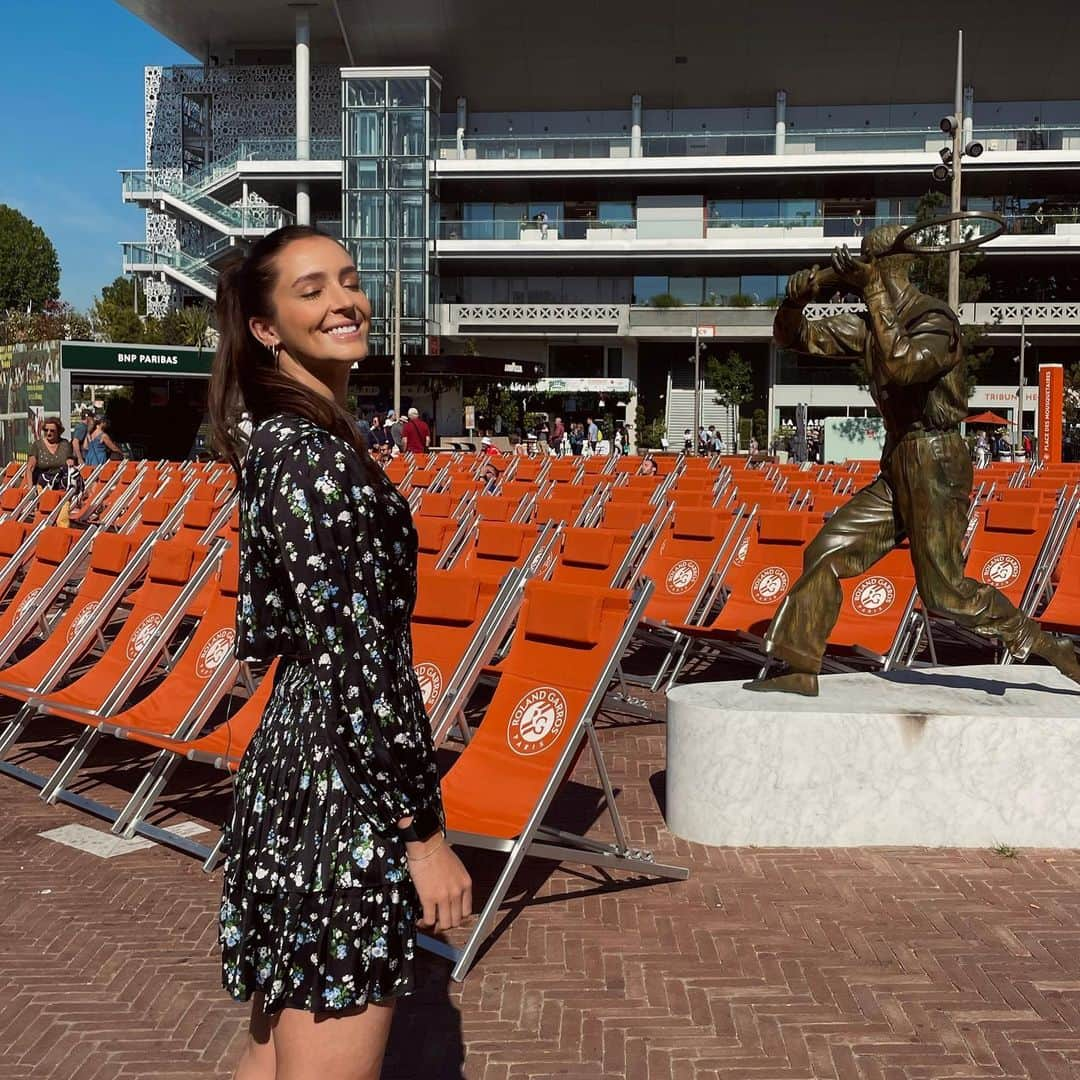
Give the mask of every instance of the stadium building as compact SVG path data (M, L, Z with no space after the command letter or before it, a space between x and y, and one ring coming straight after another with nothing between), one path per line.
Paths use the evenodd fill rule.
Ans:
M771 343L772 310L790 275L883 222L911 222L947 140L938 123L952 108L956 28L966 28L964 136L984 151L964 160L964 204L1004 214L1007 232L984 249L985 290L963 313L994 350L970 404L1015 418L1023 378L1029 385L1022 406L1032 427L1037 364L1075 361L1080 335L1080 108L1074 74L1080 19L1066 4L1035 3L1021 25L972 0L942 6L917 0L902 9L852 4L830 9L785 2L732 9L702 2L523 5L342 0L121 0L124 6L192 54L191 66L146 68L146 166L122 171L123 199L146 209L146 239L124 244L124 268L141 280L140 302L148 313L213 297L218 264L233 249L289 221L312 222L349 245L374 306L373 359L353 379L360 403L387 403L394 269L399 269L405 399L436 415L443 433L462 430L462 390L475 378L522 384L529 411L634 419L638 405L676 437L692 422L694 342L703 334L702 358L736 351L753 364L756 401L773 431L804 401L811 417L864 414L872 405L846 363L812 362L777 351ZM703 422L729 423L706 392ZM1016 362L1024 332L1026 371Z

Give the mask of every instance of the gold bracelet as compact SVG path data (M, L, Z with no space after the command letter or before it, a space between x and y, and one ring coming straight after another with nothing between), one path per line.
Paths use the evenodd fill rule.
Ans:
M431 849L430 851L423 855L418 857L411 857L406 852L407 862L412 863L426 860L433 855L445 845L445 832L441 837L440 843Z

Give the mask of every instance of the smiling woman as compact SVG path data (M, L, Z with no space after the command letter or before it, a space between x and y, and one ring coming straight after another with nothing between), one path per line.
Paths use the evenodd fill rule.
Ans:
M406 503L371 458L344 404L349 370L367 357L371 309L350 256L339 243L307 227L292 226L270 234L222 276L218 296L220 343L212 375L210 405L216 440L240 473L240 579L236 655L247 662L281 658L266 711L237 771L234 812L223 839L226 853L220 926L224 986L236 999L253 1001L248 1045L236 1075L240 1080L301 1075L364 1080L378 1077L395 999L412 991L416 923L446 931L470 914L472 883L444 838L440 788L427 715L411 663L410 616L415 596L416 536ZM241 463L237 433L244 410L255 423Z

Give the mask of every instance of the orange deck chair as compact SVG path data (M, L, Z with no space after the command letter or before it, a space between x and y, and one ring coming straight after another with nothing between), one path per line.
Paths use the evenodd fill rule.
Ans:
M68 720L84 729L42 789L41 797L52 804L71 781L104 734L116 735L127 728L183 740L198 732L225 695L235 686L241 665L233 656L238 584L238 554L234 548L225 552L224 566L216 584L215 595L176 662L159 684L146 696L126 710L119 691L113 692L100 704L100 690L80 690L78 682L39 701L38 712ZM149 574L161 576L157 564L152 559ZM199 586L192 584L186 591L192 596ZM193 545L190 550L198 557L199 548ZM180 616L174 611L173 619L178 625ZM197 582L199 577L193 574L190 582Z
M450 843L504 853L506 861L463 950L457 951L425 938L423 944L453 958L452 978L463 980L495 920L504 898L526 856L574 862L677 880L688 877L686 868L656 864L648 852L631 849L623 832L593 721L633 629L641 617L650 591L647 582L637 593L535 581L526 586L524 602L508 655L501 664L501 676L480 728L443 779L442 788ZM601 777L615 842L583 837L544 826L546 814L588 741Z
M0 736L0 757L10 750L40 709L69 706L108 713L117 709L165 650L168 635L175 630L186 608L216 564L223 542L216 540L209 549L181 539L157 542L150 551L145 580L124 603L131 605L126 619L99 659L62 690L57 687L74 664L75 655L88 647L87 634L95 633L105 622L104 602L88 616L80 638L76 637L66 648L58 627L30 657L0 672L0 695L25 703ZM41 653L52 654L59 648L61 656L42 673ZM53 638L58 638L56 647L48 648Z
M760 511L753 517L745 533L740 538L722 584L723 605L718 614L710 613L696 623L682 623L673 628L684 637L668 685L673 685L685 664L693 654L703 651L725 654L753 663L763 662L762 644L765 632L779 604L802 572L803 552L820 527L820 519L813 515L775 511Z
M708 613L709 598L715 595L731 564L742 538L750 526L750 516L704 507L677 507L674 514L671 528L644 562L642 573L656 584L638 632L640 638L664 649L661 663L653 676L631 680L648 683L655 692L662 684L670 667L685 644L679 627L699 625Z
M113 822L112 833L128 837L143 835L204 858L203 869L209 873L219 858L221 839L211 848L192 839L178 837L175 833L148 825L144 820L175 770L185 760L196 761L230 773L235 772L261 721L272 692L278 663L275 659L247 699L220 724L203 734L186 740L178 740L133 728L114 732L119 736L160 751L153 764L128 803ZM61 801L69 801L65 792Z
M468 735L460 716L485 665L490 663L511 627L520 607L526 575L520 571L500 584L465 570L423 570L418 573L416 602L411 621L414 667L432 726L435 744L439 746L455 723Z

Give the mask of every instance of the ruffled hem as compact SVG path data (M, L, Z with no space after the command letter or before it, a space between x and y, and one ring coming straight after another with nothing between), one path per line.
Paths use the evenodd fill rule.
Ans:
M417 906L411 884L304 894L252 894L227 879L222 899L220 929L223 988L238 1001L247 1001L256 991L264 993L263 1010L270 1014L286 1007L319 1013L335 1013L407 995L413 991Z

